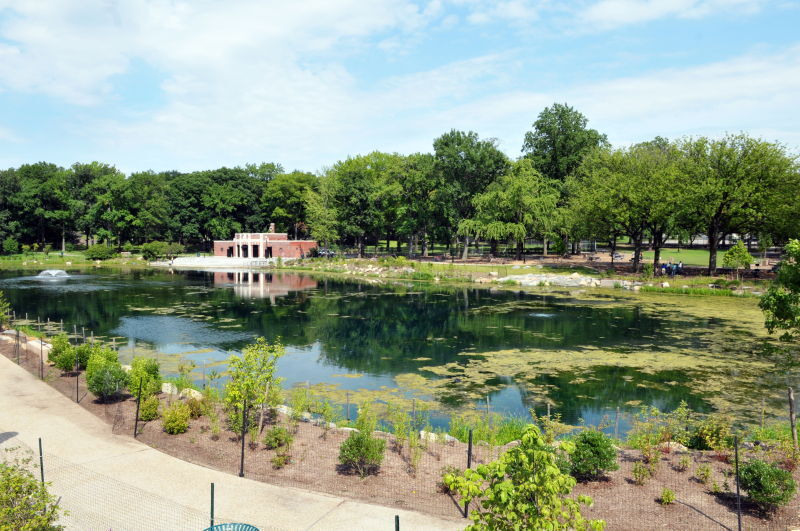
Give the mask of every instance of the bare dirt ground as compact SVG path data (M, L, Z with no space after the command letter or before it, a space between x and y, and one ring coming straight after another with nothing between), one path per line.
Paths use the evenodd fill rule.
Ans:
M400 453L395 449L393 438L387 434L378 434L387 440L386 458L378 473L363 479L340 468L338 461L339 444L349 435L345 431L331 430L325 435L321 427L302 422L298 425L291 451L292 460L285 468L275 469L270 461L278 452L266 449L262 443L251 445L248 437L245 442L244 473L246 477L280 485L287 485L344 496L359 500L453 518L462 517L463 506L456 499L439 491L438 485L442 468L449 465L462 469L466 466L467 447L462 443L429 443L414 471L411 465L407 447ZM633 482L632 467L641 457L637 451L619 450L619 468L600 481L578 484L573 493L591 495L595 505L582 511L586 517L606 520L608 530L675 529L737 529L735 481L723 474L733 466L717 459L709 452L690 451L692 463L687 471L679 472L676 465L683 454L664 454L656 475L641 487ZM233 433L223 429L218 438L212 438L208 418L193 419L188 431L180 436L163 433L160 420L139 424L139 440L170 455L192 462L234 474L239 474L241 462L241 440ZM136 402L129 397L110 404L101 404L85 389L85 381L82 373L78 379L78 396L83 407L108 423L112 433L133 435ZM796 497L789 505L769 514L764 514L742 495L743 529L790 529L800 526L800 500ZM75 375L62 373L44 362L45 381L63 393L66 400L75 400ZM39 352L20 352L20 364L38 376L40 369ZM472 466L494 459L501 449L475 446ZM701 483L695 476L697 465L709 464L713 472L708 484ZM670 487L676 494L676 503L665 507L659 503L663 487ZM17 358L13 342L0 342L0 352L15 362ZM271 419L266 429L276 423L289 426L285 418ZM719 493L711 492L714 482L721 489Z

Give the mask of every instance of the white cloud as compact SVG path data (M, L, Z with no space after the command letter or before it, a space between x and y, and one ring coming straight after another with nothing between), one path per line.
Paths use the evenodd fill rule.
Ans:
M599 0L585 8L579 16L583 23L596 29L611 29L630 24L641 23L667 17L673 17L686 19L703 17L716 13L741 13L750 14L760 9L766 0Z
M746 131L772 141L784 142L795 152L800 151L800 137L796 125L800 120L800 110L795 103L800 90L800 46L794 46L780 52L750 54L724 61L686 68L668 69L596 83L568 86L550 92L518 91L499 93L441 111L425 119L464 128L480 128L482 135L499 137L504 148L511 156L518 156L523 135L543 108L555 102L567 102L589 117L590 126L608 134L613 144L622 145L650 139L658 135L674 138L686 135L704 135L715 136L728 132Z

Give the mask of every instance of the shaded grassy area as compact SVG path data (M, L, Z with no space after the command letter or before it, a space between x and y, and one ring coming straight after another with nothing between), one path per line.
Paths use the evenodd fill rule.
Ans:
M62 257L60 252L52 252L47 255L42 252L23 254L0 256L0 269L63 269L73 267L96 265L94 261L87 259L81 251L65 252ZM104 267L124 266L129 267L147 267L147 263L136 256L129 257L118 257L101 262Z

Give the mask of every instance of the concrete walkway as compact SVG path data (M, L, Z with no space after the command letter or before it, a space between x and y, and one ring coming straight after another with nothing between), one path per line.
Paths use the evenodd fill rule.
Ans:
M53 482L52 489L72 515L65 520L70 529L199 529L208 524L210 483L215 483L217 521L237 521L249 523L263 529L312 529L317 530L394 529L394 515L399 515L401 529L451 530L464 528L465 521L440 519L418 513L362 503L290 487L280 487L230 475L174 458L125 436L112 435L110 426L0 354L0 443L6 447L21 443L38 449L38 438L43 439L46 480Z

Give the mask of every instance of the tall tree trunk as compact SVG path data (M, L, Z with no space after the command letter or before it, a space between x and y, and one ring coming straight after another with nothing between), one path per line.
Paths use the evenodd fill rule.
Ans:
M517 240L516 251L516 260L521 260L522 258L523 244L523 240Z
M544 238L543 241L543 256L546 257L548 256L548 242L547 238Z
M422 236L422 256L425 258L429 257L427 232L423 231Z
M635 238L633 238L634 244L634 260L633 264L634 268L634 272L639 273L639 267L641 260L643 240L642 236L638 236Z
M364 255L364 249L363 236L358 236L357 239L358 253L358 257L363 259Z
M464 247L462 256L462 260L467 260L468 256L469 246L470 240L469 235L465 235L464 238Z
M497 252L498 242L496 239L492 239L491 241L490 239L490 254L493 258L497 256Z
M709 276L716 274L717 264L717 253L719 242L719 235L717 225L713 222L709 227L708 233L709 259L708 271Z
M386 239L386 253L389 254L390 252L390 236L387 232Z
M657 274L659 265L661 250L663 246L665 238L663 233L654 232L651 243L654 251L654 259L653 263L654 267L654 275Z
M617 238L616 234L614 234L611 239L610 243L611 251L611 262L612 266L614 265L615 261L615 257L617 245Z
M61 249L62 257L65 250L65 231L62 227Z

